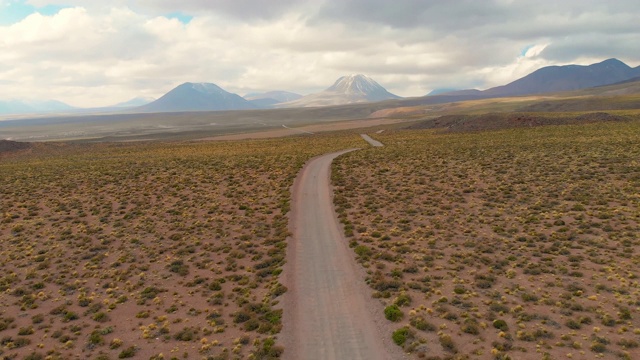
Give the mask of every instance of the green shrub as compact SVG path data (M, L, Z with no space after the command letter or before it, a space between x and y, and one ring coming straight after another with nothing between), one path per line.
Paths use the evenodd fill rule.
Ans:
M99 312L95 314L92 317L94 321L101 322L105 322L109 320L109 318L107 314L103 312Z
M181 260L174 260L168 267L170 272L177 273L177 274L182 276L186 276L189 272L189 266L186 264Z
M174 338L179 341L191 341L195 339L196 335L196 330L193 329L195 328L187 327L186 327L174 335Z
M41 360L45 359L45 356L39 353L36 353L34 352L28 355L23 358L25 360Z
M42 314L37 314L32 317L32 323L34 324L38 324L43 322L44 320L44 315Z
M209 285L209 289L213 291L219 291L223 288L222 287L219 281L214 281Z
M368 258L372 254L372 250L368 247L364 245L357 245L354 250L356 254L360 257L364 258Z
M141 297L145 299L154 299L157 295L163 291L164 290L159 289L155 287L146 287L141 293Z
M502 331L508 331L508 326L506 322L504 320L500 319L497 319L493 321L493 327Z
M479 334L479 328L477 323L474 319L474 321L465 321L465 323L461 326L461 330L465 333L475 335Z
M593 342L590 347L590 350L597 353L602 353L606 351L606 345L601 343L596 341L597 342Z
M16 348L20 348L28 345L31 344L31 340L27 338L21 337L19 337L14 339L13 342L13 346ZM3 341L2 341L3 343L5 342Z
M403 313L396 304L392 304L394 305L387 306L384 310L384 312L386 319L395 322L399 321L403 318L404 314Z
M577 330L581 328L581 323L573 319L569 319L566 323L566 326L570 328L571 329Z
M119 353L118 358L122 359L125 358L130 358L134 357L137 351L137 349L135 346L131 346L123 350Z
M254 343L255 349L251 352L255 359L266 359L264 360L272 359L276 359L281 358L284 351L284 348L280 346L276 346L273 338L269 337L261 342L258 340Z
M92 344L96 345L100 345L104 343L104 339L100 331L101 330L96 330L92 332L89 337L89 343Z
M622 320L628 320L632 319L631 313L629 309L622 307L624 308L620 308L619 317Z
M260 323L257 319L253 319L253 318L244 323L244 330L247 331L252 331L257 329L260 327Z
M20 328L18 332L18 335L22 335L22 336L34 334L34 330L32 326L30 326L25 328Z
M617 342L618 346L619 345L624 349L638 348L640 345L636 340L630 339L622 339Z
M454 293L460 295L466 293L466 289L462 286L458 285L456 285L454 289Z
M614 318L613 318L609 315L604 315L601 321L603 325L608 326L610 327L615 325L616 322Z
M408 306L410 305L412 301L411 297L407 294L406 293L402 293L394 300L395 305L400 306Z
M430 323L425 319L421 316L417 316L412 318L411 317L410 324L419 330L426 331L434 331L436 330L436 326Z
M288 288L285 286L279 283L277 283L272 290L272 297L275 298L282 295L287 292Z
M71 311L66 311L64 315L64 320L62 320L66 322L69 321L76 320L79 318L77 314Z
M409 328L405 327L395 330L392 334L392 338L395 344L399 346L401 346L406 342L407 338L410 334Z
M439 341L444 350L449 352L456 353L457 351L455 343L453 341L452 337L448 334L443 334L439 336Z
M239 310L234 316L234 323L242 323L248 321L250 318L251 320L251 314L243 310Z

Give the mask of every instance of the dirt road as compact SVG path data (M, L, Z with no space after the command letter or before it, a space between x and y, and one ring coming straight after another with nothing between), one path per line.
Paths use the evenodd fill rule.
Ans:
M365 286L362 275L343 236L333 208L330 181L330 165L333 159L340 155L353 150L346 150L314 158L305 166L294 183L291 222L293 236L287 252L287 262L283 279L289 290L285 295L282 339L285 346L285 359L352 359L400 359L402 354L394 353L385 337L391 337L378 331L375 318L383 318L381 305L370 297L371 290Z
M383 147L384 145L380 142L371 138L370 136L365 134L361 134L361 137L371 145L371 146L376 147Z

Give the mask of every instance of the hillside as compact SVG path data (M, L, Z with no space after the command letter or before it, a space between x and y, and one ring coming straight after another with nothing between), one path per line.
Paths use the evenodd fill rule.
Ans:
M399 99L400 97L389 92L372 78L359 74L340 77L332 86L321 92L305 96L298 100L281 104L282 107L304 107L327 106L360 103L373 102L392 99Z
M503 86L492 88L482 92L486 95L497 96L535 94L547 92L568 91L588 88L621 82L640 75L640 68L632 68L617 59L610 59L599 63L586 66L573 65L561 66L553 66L540 69L525 77Z
M0 100L0 114L31 114L52 112L73 110L74 107L56 100L37 101L15 100Z
M619 60L612 58L599 63L586 66L578 65L552 66L544 67L524 77L507 84L482 91L471 89L450 92L446 95L466 95L473 94L485 97L493 97L514 96L536 94L558 92L578 90L624 82L635 78L640 77L640 67L633 68Z
M253 109L256 107L243 98L236 94L228 92L216 85L211 83L191 83L187 82L177 87L158 99L146 105L136 108L137 111L146 112L170 112L193 111L208 111L241 110Z
M17 142L8 140L4 140L0 139L0 153L6 152L10 152L20 150L27 149L31 147L31 143L21 142Z
M421 121L417 123L410 125L407 129L415 130L420 129L440 129L445 132L467 132L486 131L517 128L527 128L554 125L574 125L604 122L617 122L637 120L640 119L639 115L619 115L602 112L591 112L579 114L573 113L550 114L546 113L528 112L508 112L506 113L491 113L475 115L447 115Z

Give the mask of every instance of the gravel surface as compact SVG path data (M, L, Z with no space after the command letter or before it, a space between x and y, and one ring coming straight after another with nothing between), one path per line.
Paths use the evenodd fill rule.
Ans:
M383 147L384 145L380 142L371 138L370 136L365 134L361 134L361 137L368 142L371 146L376 147Z
M313 158L303 169L294 183L291 219L291 228L293 235L289 245L283 279L289 290L284 297L283 340L285 347L284 359L398 359L403 357L398 347L389 346L390 340L385 339L385 331L376 316L376 312L382 313L381 305L369 296L371 290L364 284L362 270L358 267L343 235L333 207L330 180L330 166L333 159L352 150L346 150Z

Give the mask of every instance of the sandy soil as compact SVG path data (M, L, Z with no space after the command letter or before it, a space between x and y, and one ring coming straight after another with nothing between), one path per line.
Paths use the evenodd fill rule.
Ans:
M284 355L286 359L402 359L402 353L388 343L375 320L375 312L382 313L382 305L366 295L370 292L366 287L361 273L342 233L332 205L332 189L329 183L330 166L333 159L352 150L346 150L314 158L303 168L294 185L290 227L294 235L289 244L283 281L290 290L285 294L284 305L287 310L283 318L283 337L286 351Z
M300 135L301 132L306 132L313 133L354 129L393 124L407 121L402 119L364 119L362 120L346 121L342 122L322 124L311 125L293 128L281 128L273 130L249 133L236 134L204 138L199 140L205 141L216 140L234 140L257 139L282 137L296 135Z

